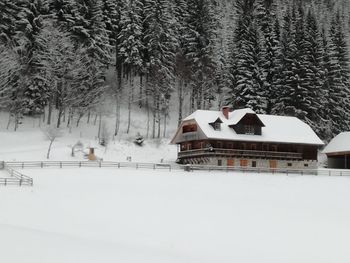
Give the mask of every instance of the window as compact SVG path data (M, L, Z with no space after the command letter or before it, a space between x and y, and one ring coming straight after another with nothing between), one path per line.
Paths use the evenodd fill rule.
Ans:
M287 163L288 168L289 167L292 167L292 163Z
M251 146L251 150L256 150L257 149L257 145L256 144L252 144Z
M188 124L190 125L186 125L182 127L182 129L183 133L196 132L197 130L197 125L195 124Z
M214 130L221 130L221 123L217 122L216 122L213 124Z
M275 151L276 153L277 149L277 145L271 145L271 151Z
M222 166L222 160L220 158L218 161L218 166Z
M252 161L252 167L257 167L257 162L256 161Z
M240 166L243 167L247 167L248 165L248 160L244 159L241 159L240 162Z
M308 167L309 166L306 162L304 165L304 167Z
M255 131L254 126L250 125L246 125L244 126L245 132L245 134L252 135L256 134L255 133Z
M221 150L222 146L222 142L217 142L217 148L220 148Z
M234 159L227 159L227 166L234 166Z

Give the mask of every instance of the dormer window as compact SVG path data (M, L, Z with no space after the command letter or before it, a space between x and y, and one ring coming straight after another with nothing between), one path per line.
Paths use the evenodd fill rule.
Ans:
M234 129L234 130L237 134L256 135L262 135L262 127L266 127L255 113L246 113L242 118L235 123L233 124L228 125L229 127Z
M214 122L208 124L212 126L214 130L219 131L221 130L221 124L223 123L221 119L219 118Z
M217 122L215 122L213 126L214 128L214 130L221 130L221 123Z
M254 135L255 133L255 129L253 125L244 125L244 128L245 134L250 135Z

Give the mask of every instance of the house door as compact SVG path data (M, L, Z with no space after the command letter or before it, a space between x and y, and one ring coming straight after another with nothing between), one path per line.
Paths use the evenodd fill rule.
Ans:
M275 160L271 160L269 161L270 167L270 168L274 169L277 168L277 161Z

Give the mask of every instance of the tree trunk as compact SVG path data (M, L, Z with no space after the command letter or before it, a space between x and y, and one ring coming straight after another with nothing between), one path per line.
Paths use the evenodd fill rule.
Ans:
M87 117L87 124L89 124L90 120L91 112L89 109Z
M146 96L146 100L147 114L147 136L146 134L147 138L149 138L150 122L150 108L148 100L148 96Z
M48 110L47 125L51 125L52 111L52 107L53 109L52 104L52 98L50 98L49 103Z
M6 128L8 131L11 121L11 113L9 113L8 123L7 124L7 128Z
M53 139L51 140L50 141L50 142L47 154L47 159L49 159L50 151L51 151L51 147L53 143L54 139Z
M100 137L101 139L101 133L102 119L102 114L100 111L99 116L99 121L98 132L98 136L99 144L101 142Z
M128 96L128 116L127 129L126 133L129 134L131 122L131 116L132 106L132 102L134 95L134 78L133 74L130 74L130 92Z
M93 125L95 126L97 121L98 115L97 113L95 116L95 117Z
M60 128L61 122L61 118L63 113L63 109L61 108L60 107L58 111L57 126L55 127Z
M178 119L178 126L179 126L181 122L183 117L182 118L183 112L182 114L183 102L183 80L180 80L178 83L178 96L179 102Z
M141 73L140 75L140 82L139 97L139 107L142 108L143 106L143 77Z
M157 138L160 138L161 130L161 123L160 110L158 105L157 113L158 127L157 134Z
M114 117L116 117L115 124L115 129L114 136L118 135L120 124L120 99L119 94L116 94L116 113L115 111L116 116Z
M167 137L166 136L167 121L167 112L165 112L164 115L164 121L163 134L163 138Z
M155 136L155 132L156 120L156 110L154 107L153 112L153 116L152 131L152 137L154 140Z
M76 127L79 127L80 121L84 115L83 113L79 113L78 119L77 120Z

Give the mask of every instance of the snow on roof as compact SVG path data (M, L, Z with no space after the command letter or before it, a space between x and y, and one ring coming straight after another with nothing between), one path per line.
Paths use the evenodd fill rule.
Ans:
M262 135L253 135L237 134L229 125L237 124L247 113L256 114L252 109L242 109L240 110L236 110L229 113L229 119L226 119L221 111L214 111L198 110L183 120L185 121L195 120L208 139L217 139L228 140L265 142L288 143L292 143L316 145L324 145L324 144L311 128L310 126L295 117L267 115L257 114L258 118L264 123L265 127L262 128ZM221 130L215 130L208 124L214 121L219 117L223 122L221 125Z
M339 134L334 138L333 138L323 151L323 153L327 153L346 152L350 152L350 132L343 132Z

